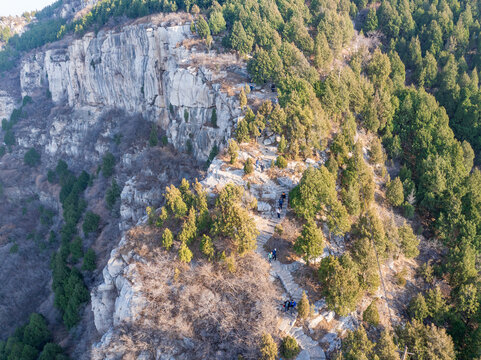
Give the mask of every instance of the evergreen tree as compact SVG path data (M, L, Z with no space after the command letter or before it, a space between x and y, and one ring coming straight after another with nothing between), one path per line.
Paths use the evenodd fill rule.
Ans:
M216 35L220 33L226 29L226 22L223 16L222 11L216 11L218 10L211 12L209 19L209 27L212 33L212 34Z
M166 187L166 191L164 195L166 199L166 204L169 210L175 217L180 218L186 215L187 211L187 206L182 198L182 195L179 189L178 189L173 185Z
M404 192L403 185L399 177L396 177L395 179L387 184L386 195L387 199L388 199L392 206L401 206L404 201Z
M378 21L376 12L375 8L370 8L366 17L365 21L363 25L363 30L365 33L376 30L378 27Z
M178 253L179 259L182 262L187 264L190 263L193 257L193 255L191 251L185 243L182 243L180 248L179 249Z
M82 270L87 271L92 271L96 269L96 255L93 249L91 248L89 248L85 254L84 257L83 261Z
M324 236L321 230L317 226L313 220L309 220L303 227L302 234L298 237L294 246L295 251L299 254L303 256L304 260L309 264L310 261L321 255L323 251L324 241Z
M166 228L163 233L162 236L162 245L166 250L170 250L173 244L173 235L170 229Z
M208 235L204 234L201 241L200 246L201 251L211 262L213 258L215 253L215 252L212 240L211 239Z
M271 335L266 333L262 335L261 343L260 346L261 360L275 360L277 356L278 350L277 345L274 341Z
M230 157L230 164L234 164L236 162L238 155L239 147L237 143L234 139L230 139L229 142L228 150L227 151Z
M302 297L298 305L298 318L301 319L305 319L309 316L310 312L310 306L309 301L305 292L304 290L302 296Z
M199 16L199 18L196 24L196 31L199 36L204 39L207 39L208 36L210 36L210 30L209 25L206 21L203 16Z
M232 48L237 51L242 55L246 55L251 51L253 44L253 40L246 32L241 22L236 20L233 25L230 38L230 44Z
M195 238L197 234L196 217L195 211L193 207L191 207L187 218L182 227L182 229L179 235L178 234L178 239L183 243L190 244Z
M412 227L405 223L405 224L398 229L399 238L401 243L401 247L406 257L411 258L416 258L419 254L418 246L420 241L413 232Z

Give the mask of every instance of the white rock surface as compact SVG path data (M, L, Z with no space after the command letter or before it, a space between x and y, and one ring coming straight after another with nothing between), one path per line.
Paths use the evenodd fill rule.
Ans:
M199 159L206 160L214 144L223 145L230 136L234 120L240 113L236 98L221 92L220 85L230 74L221 72L215 74L205 66L189 66L195 53L180 45L182 41L193 37L188 24L165 26L149 23L137 23L118 30L101 31L97 34L88 33L80 39L74 40L66 47L57 47L34 52L23 60L20 73L22 96L29 95L48 89L57 106L66 103L77 112L73 117L84 132L100 120L101 115L111 109L121 109L130 114L140 114L149 121L156 122L165 131L170 143L184 152L188 147L187 142L191 141L193 154ZM54 125L49 138L54 138L48 146L49 152L54 153L63 147L55 139L55 131L61 131L67 124L61 122ZM4 108L10 103L0 95L0 118ZM217 127L211 127L212 109L216 109ZM76 156L78 149L72 148L69 153ZM81 144L81 140L74 137L72 143Z

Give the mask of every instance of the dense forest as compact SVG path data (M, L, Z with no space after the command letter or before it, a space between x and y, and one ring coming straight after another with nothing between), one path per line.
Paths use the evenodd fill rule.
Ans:
M5 50L0 53L0 70L11 68L20 54L70 34L77 36L99 28L115 18L135 18L162 11L189 11L196 19L191 28L209 47L230 49L246 59L250 76L257 84L274 83L278 92L279 104L266 102L255 112L248 107L242 91L240 99L245 115L235 131L239 143L254 139L268 126L281 137L278 149L281 159L306 158L329 147L330 157L324 168L307 170L290 196L293 209L303 225L303 234L295 246L307 262L318 254L324 236L319 230L319 216L326 217L330 233L337 235L352 232L347 252L340 258L332 256L323 259L319 267L319 280L324 284L327 303L341 315L352 311L363 295L380 286L370 241L383 259L401 252L407 257L417 257L417 240L410 226L388 229L379 220L371 205L374 200L374 179L363 160L362 150L354 138L358 126L377 136L371 147L371 161L384 165L385 157L400 164L400 174L387 185L388 200L408 218L418 215L431 237L441 240L445 249L442 262L429 265L426 292L415 297L410 305L408 325L392 334L383 333L375 347L362 328L350 335L343 345L343 359L399 358L392 341L417 349L413 359L454 359L475 359L481 356L481 307L480 278L476 260L481 249L481 173L473 164L478 164L481 147L481 97L478 74L481 63L479 51L481 4L477 2L386 0L379 3L321 0L229 0L225 1L165 0L103 0L83 17L71 22L52 18L48 13L61 5L61 1L36 15L38 20L24 35L11 37ZM87 297L80 272L70 265L83 256L72 251L76 228L85 208L80 196L90 180L85 172L77 178L60 164L53 174L62 186L61 198L64 209L65 224L62 230L62 247L52 262L57 307L62 311L66 325L71 328L78 321L77 309ZM187 263L192 257L187 245L197 232L195 216L190 214L189 207L209 213L199 188L193 196L187 183L180 189L168 188L166 197L170 214L186 217L179 256ZM355 33L352 19L364 11L362 32L381 38L381 47L371 52L362 48L343 63L341 51L349 46ZM223 214L228 211L220 200L216 205L219 218L214 232L230 231ZM450 295L446 296L433 286L434 278L446 279L450 286ZM203 251L206 257L212 255L209 233L205 231ZM242 195L230 187L221 194L239 201ZM164 229L164 248L171 248L172 236ZM250 249L250 243L235 244L239 252ZM340 129L331 139L332 127ZM90 214L85 221L96 222Z

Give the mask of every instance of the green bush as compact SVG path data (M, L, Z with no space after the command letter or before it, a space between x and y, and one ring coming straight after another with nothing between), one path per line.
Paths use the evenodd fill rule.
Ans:
M219 127L217 125L217 112L215 107L212 111L211 120L211 125L215 128Z
M161 138L161 143L163 147L164 145L164 147L168 145L168 137L165 135L164 134Z
M15 144L15 136L13 130L7 130L4 136L4 141L5 145L10 146L16 145Z
M112 153L108 152L110 153L105 154L102 160L102 173L105 178L108 178L113 175L114 171L115 163L115 158Z
M157 127L154 123L151 128L150 134L149 137L149 145L152 147L154 147L158 145L158 138Z
M254 172L254 167L253 160L249 157L246 161L244 165L244 172L247 176L248 175Z
M300 348L295 338L291 336L288 335L283 338L281 344L281 355L287 359L291 359L296 357L300 352Z
M286 159L281 155L277 157L275 164L277 167L283 169L287 167L288 163Z
M34 167L40 164L40 159L41 157L39 153L33 148L31 148L25 153L24 158L24 163L29 166L32 167Z

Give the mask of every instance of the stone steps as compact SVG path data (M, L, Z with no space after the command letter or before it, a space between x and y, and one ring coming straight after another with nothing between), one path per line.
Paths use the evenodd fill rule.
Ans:
M295 327L296 317L295 313L281 312L278 328L281 332L289 334L295 338L302 350L296 359L301 360L325 360L326 356L319 344L309 336L305 334L302 327ZM271 263L271 274L274 278L278 278L286 291L292 299L299 303L302 296L303 290L295 281L292 272L297 270L301 264L297 262L289 264L282 264L276 260ZM276 213L259 215L257 219L257 223L260 233L257 239L258 248L257 251L261 256L267 259L268 253L262 248L274 234L276 225L282 222L288 211L287 198L281 213L281 219L277 218ZM280 185L276 185L268 190L277 194L276 203L282 193L289 194L289 189Z

